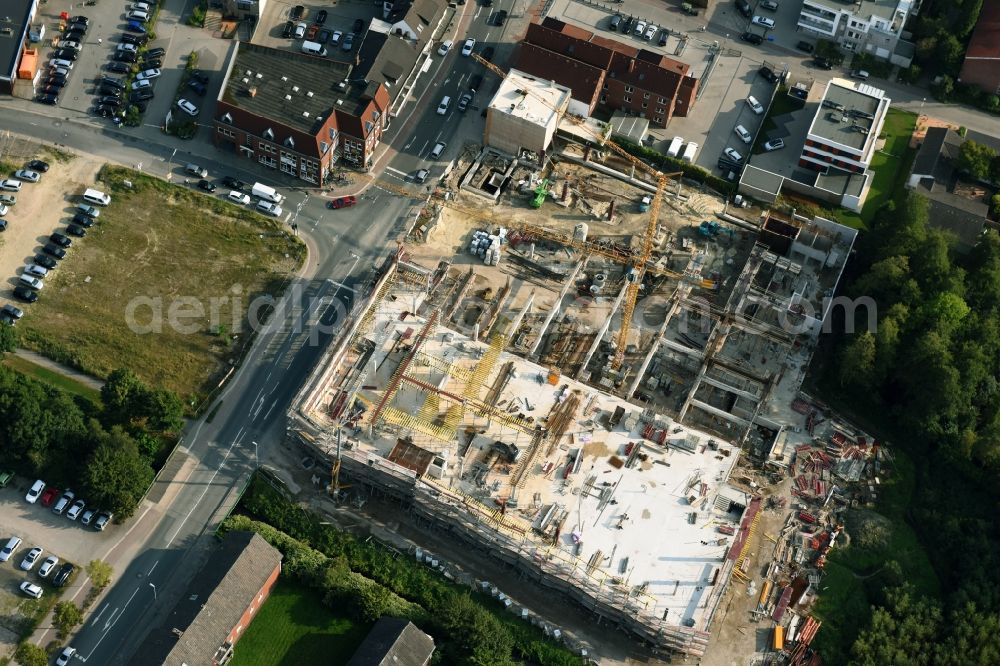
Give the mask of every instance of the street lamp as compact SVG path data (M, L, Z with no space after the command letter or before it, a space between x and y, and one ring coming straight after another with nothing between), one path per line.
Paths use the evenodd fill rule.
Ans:
M156 587L152 582L148 582L149 586L152 588L154 596L154 602L157 598Z

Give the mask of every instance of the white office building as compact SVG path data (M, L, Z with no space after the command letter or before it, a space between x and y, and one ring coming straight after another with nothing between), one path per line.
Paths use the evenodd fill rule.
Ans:
M803 0L798 23L798 29L813 36L837 42L844 50L859 53L867 53L905 67L909 66L913 56L913 44L902 39L904 27L909 14L918 12L920 0L863 0L852 3L846 3L835 0Z

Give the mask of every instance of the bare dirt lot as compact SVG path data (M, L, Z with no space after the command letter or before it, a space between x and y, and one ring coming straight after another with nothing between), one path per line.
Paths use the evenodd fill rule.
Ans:
M25 183L20 192L11 192L18 200L5 217L8 223L7 230L0 235L0 274L3 286L0 290L0 305L13 301L12 293L22 269L44 245L48 235L60 228L66 220L65 208L70 194L75 194L94 184L99 165L84 159L75 159L71 153L57 152L29 141L16 141L0 147L0 174L4 178L12 177L14 171L32 159L43 159L52 166L38 183Z

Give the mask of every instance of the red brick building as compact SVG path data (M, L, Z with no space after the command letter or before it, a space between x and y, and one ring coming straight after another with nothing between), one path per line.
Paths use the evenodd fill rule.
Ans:
M164 624L151 630L129 662L130 666L148 666L155 664L170 666L217 666L228 661L235 645L273 589L281 570L282 554L254 532L230 532L191 581L186 591L174 607Z
M959 79L963 83L976 85L991 94L1000 94L1000 2L988 1L983 3L982 10L969 42Z
M695 102L699 81L690 74L690 67L686 64L652 51L637 48L606 38L547 16L542 22L530 25L513 58L512 67L540 78L552 80L571 89L573 93L569 112L589 116L599 107L646 117L655 125L665 126L674 115L685 116L690 113Z
M353 64L240 42L236 47L215 113L213 139L217 147L314 184L326 183L337 161L356 168L368 168L388 122L390 100L385 86L380 82L350 79Z

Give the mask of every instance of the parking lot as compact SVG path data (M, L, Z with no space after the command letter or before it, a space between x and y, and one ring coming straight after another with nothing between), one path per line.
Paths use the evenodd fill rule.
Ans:
M380 2L377 7L371 3L346 3L334 5L304 4L304 13L294 23L303 22L310 26L316 23L320 10L327 11L327 17L319 27L332 33L338 31L345 35L351 32L355 21L361 19L366 30L373 17L382 18ZM291 13L296 3L269 2L266 8L251 42L265 46L300 51L303 39L287 38L282 36L286 21L292 20ZM324 44L330 59L343 60L357 53L360 42L360 34L349 52L342 49L341 44L333 45L328 39ZM318 36L314 41L319 42Z
M15 478L6 488L0 489L0 546L5 546L11 537L16 536L23 541L6 562L0 562L0 651L5 644L14 647L29 618L43 606L48 607L54 596L72 597L86 578L82 570L90 560L102 558L111 545L116 528L112 525L102 533L55 513L38 503L30 504L25 501L25 495L33 480ZM76 570L61 588L54 586L53 582L61 567L67 562L72 563ZM44 597L39 601L27 597L19 588L25 580L42 587ZM29 572L23 571L20 566L26 554L35 546L42 548L43 552ZM45 579L39 575L40 567L48 556L55 556L59 560Z

